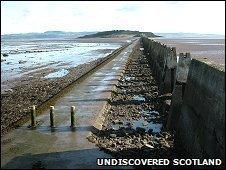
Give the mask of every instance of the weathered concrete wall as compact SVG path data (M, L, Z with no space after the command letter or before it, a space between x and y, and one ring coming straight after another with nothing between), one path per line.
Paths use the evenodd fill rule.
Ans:
M167 130L171 130L170 131L174 132L177 127L178 127L178 123L181 112L182 103L183 99L183 87L186 85L182 84L175 84L172 95L170 110L168 116L168 118L166 126Z
M179 137L182 144L192 157L219 158L224 159L225 153L225 87L225 72L215 67L210 63L193 59L190 66L189 71L187 82L184 95L183 100L182 108L178 124L177 133L177 137Z
M189 69L189 67L191 60L190 53L186 53L185 55L182 53L180 53L179 56L179 60L177 65L176 78L177 82L186 83Z
M171 106L168 114L167 129L171 131L175 131L180 113L181 113L181 109L184 90L188 73L189 66L191 58L189 53L185 54L181 53L179 58L179 62L177 64L177 59L176 48L170 48L166 46L152 40L143 37L142 42L144 47L144 51L149 60L154 76L158 82L159 88L161 94L172 93L172 98L171 102L169 102ZM162 111L166 110L164 107Z
M175 130L178 125L179 117L181 113L181 110L183 98L187 80L189 69L190 64L191 62L191 58L190 53L180 53L179 55L179 59L176 68L176 76L173 88L172 97L171 106L168 118L167 125L166 124L167 129L171 131L175 131Z
M151 67L155 77L158 81L160 89L163 93L172 93L172 97L170 103L170 110L168 113L168 119L166 129L176 133L176 140L180 141L181 145L190 154L191 158L221 158L224 162L225 150L225 101L224 97L225 93L224 85L225 85L224 71L219 69L212 64L205 61L200 61L195 59L191 60L190 53L185 54L181 53L177 64L176 59L177 61L176 49L167 47L161 44L146 38L142 38L142 42L146 56L148 57Z
M177 62L176 61L176 49L174 48L167 47L167 46L149 39L147 38L142 38L142 43L144 48L144 52L148 59L150 63L152 71L153 71L155 79L159 82L160 92L163 93L172 92L174 82L175 78L175 70Z
M173 91L175 80L176 73L177 61L176 49L174 46L172 49L168 48L167 52L166 61L165 74L163 80L163 92L166 93L171 93Z

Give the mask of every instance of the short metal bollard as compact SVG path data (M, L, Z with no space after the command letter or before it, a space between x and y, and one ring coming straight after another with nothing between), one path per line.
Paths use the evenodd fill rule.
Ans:
M185 56L190 58L190 56L191 56L189 52L186 52Z
M50 106L50 127L54 127L54 106Z
M71 106L71 126L72 128L75 127L75 106Z
M35 105L33 105L31 111L31 127L34 127L32 128L36 127L36 123L35 119L36 115L36 110Z

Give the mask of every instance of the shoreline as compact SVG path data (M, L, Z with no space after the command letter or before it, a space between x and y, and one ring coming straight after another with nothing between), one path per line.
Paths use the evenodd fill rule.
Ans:
M123 46L117 49L110 54L106 56L84 64L82 64L70 69L69 73L65 76L59 78L55 78L51 80L45 79L44 80L39 77L33 78L28 79L20 82L16 86L12 87L13 91L9 91L8 93L1 95L2 106L1 109L1 136L3 136L11 130L20 125L26 120L28 120L29 116L30 116L29 112L32 105L36 105L39 111L42 105L62 91L64 91L66 88L74 83L103 64L104 64L114 58L121 51L128 46L128 43Z

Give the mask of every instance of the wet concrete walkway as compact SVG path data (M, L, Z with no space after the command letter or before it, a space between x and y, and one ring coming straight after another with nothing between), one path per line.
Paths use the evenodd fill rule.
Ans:
M74 168L111 168L109 167L98 167L96 162L97 158L111 158L111 156L105 153L86 139L98 116L102 112L105 107L113 89L118 80L128 58L136 42L134 42L120 53L119 55L80 83L75 85L70 92L66 94L54 103L55 122L56 126L53 131L49 126L49 109L37 117L38 124L36 130L32 130L28 127L30 121L1 138L1 168L24 168L29 169L33 167L56 168L63 168L67 169ZM76 106L76 126L75 130L70 129L70 106Z

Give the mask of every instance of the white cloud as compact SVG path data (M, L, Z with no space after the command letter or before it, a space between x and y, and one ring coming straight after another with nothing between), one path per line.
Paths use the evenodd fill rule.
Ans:
M212 33L219 33L224 34L225 26L225 2L203 1L197 2L176 2L159 1L155 2L151 1L105 1L97 2L99 1L69 1L65 2L59 1L52 2L44 1L40 2L36 1L1 2L1 34L9 33L30 32L43 32L49 30L78 31L99 31L117 29L123 29L158 32L189 32Z

